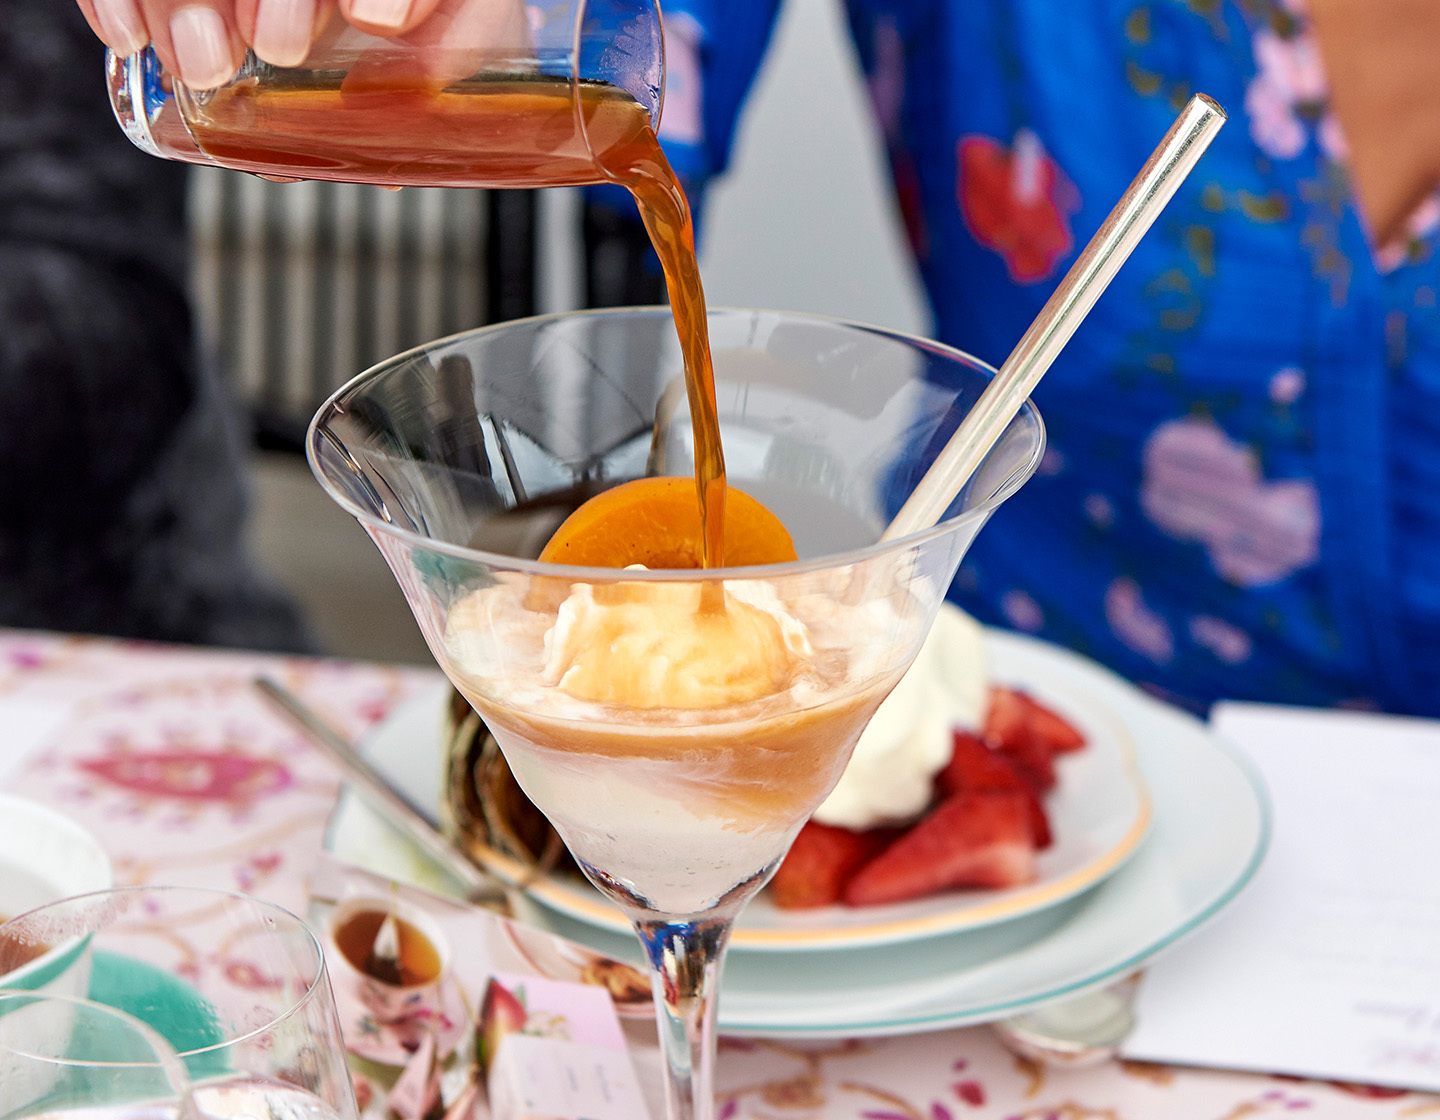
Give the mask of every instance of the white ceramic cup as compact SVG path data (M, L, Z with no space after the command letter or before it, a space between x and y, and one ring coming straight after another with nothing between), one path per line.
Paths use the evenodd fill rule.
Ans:
M39 803L0 792L0 923L37 907L71 896L106 890L113 886L113 871L107 852L87 830L65 815ZM81 961L81 967L73 967L77 946L64 939L15 966L28 952L16 955L14 947L0 956L0 988L40 989L74 997L84 997L89 975L88 961Z
M437 922L422 909L401 900L375 896L356 896L340 902L331 913L327 923L327 956L335 983L349 985L378 1022L391 1023L437 1009L441 984L449 968L450 952L447 938ZM405 985L387 983L370 975L349 958L336 942L334 933L357 914L368 912L386 913L393 910L397 918L411 926L431 943L438 957L439 965L435 976L421 983Z

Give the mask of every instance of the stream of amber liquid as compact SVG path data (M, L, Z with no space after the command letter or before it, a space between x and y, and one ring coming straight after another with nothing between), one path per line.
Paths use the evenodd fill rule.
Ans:
M298 87L234 85L185 108L186 120L199 147L222 165L272 176L368 183L387 186L536 187L577 185L609 180L631 191L663 268L682 353L694 435L696 484L704 535L704 566L722 567L726 473L720 439L706 316L688 201L661 149L646 111L623 91L603 83L538 78L466 81L436 91L375 82Z

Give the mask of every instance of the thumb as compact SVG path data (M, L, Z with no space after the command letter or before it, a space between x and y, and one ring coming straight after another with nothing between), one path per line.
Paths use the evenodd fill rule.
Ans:
M418 28L429 20L444 0L339 0L339 7L346 20L359 29L377 36L388 37L405 34Z

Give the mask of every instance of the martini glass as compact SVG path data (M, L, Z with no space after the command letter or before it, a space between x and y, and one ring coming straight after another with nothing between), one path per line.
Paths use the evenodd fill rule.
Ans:
M487 722L525 794L549 817L590 881L629 916L651 965L671 1119L711 1116L716 993L729 932L739 910L768 880L800 827L836 782L865 723L914 658L966 548L992 512L1030 476L1044 447L1043 427L1032 405L1021 409L937 526L879 544L886 523L991 379L993 370L956 350L887 331L823 318L764 311L712 310L709 315L719 418L731 485L764 502L791 530L799 560L781 565L682 571L566 567L532 560L559 522L590 495L637 476L693 474L695 450L673 320L664 307L578 313L518 321L455 336L383 362L338 391L314 419L307 442L311 465L327 492L360 522L386 557L440 666Z

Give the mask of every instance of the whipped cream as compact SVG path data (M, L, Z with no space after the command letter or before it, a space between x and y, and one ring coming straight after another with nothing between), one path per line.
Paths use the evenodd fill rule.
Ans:
M931 799L934 776L950 761L954 728L980 729L988 701L988 673L984 653L982 628L973 618L946 602L911 667L881 705L861 737L838 784L812 816L821 823L857 830L910 820L922 813Z

